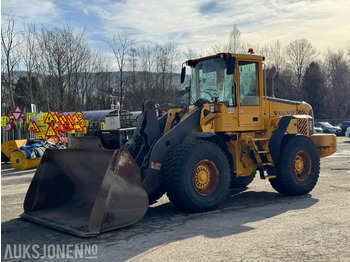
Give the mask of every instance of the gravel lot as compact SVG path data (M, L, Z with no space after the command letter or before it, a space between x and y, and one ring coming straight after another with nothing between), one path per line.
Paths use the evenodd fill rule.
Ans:
M30 255L33 260L50 261L94 261L267 261L350 261L350 138L338 137L338 151L333 155L321 160L321 172L319 182L310 194L298 197L286 197L275 192L267 181L256 178L247 190L232 190L230 197L220 209L212 212L197 214L185 214L173 207L165 196L156 204L150 207L145 217L137 223L129 227L102 234L94 238L84 239L20 219L19 215L23 212L22 204L34 171L17 171L2 163L1 178L1 220L2 260L7 261L11 251L14 258L16 249L22 248L20 257L12 259L12 261L27 261ZM82 246L94 248L79 256L69 248ZM66 248L66 253L54 256L53 252L60 248ZM34 248L44 258L35 258Z

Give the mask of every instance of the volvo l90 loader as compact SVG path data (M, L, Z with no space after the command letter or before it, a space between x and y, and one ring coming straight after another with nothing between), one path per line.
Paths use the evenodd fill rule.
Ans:
M268 179L274 189L280 193L288 195L300 195L309 193L317 183L320 169L320 158L330 155L336 151L336 136L329 134L315 134L313 128L313 111L310 104L275 98L273 94L272 81L275 70L271 69L266 73L262 56L251 54L236 54L224 53L187 61L183 66L181 76L182 83L186 74L186 67L192 69L189 92L191 106L181 105L168 111L166 115L157 118L154 102L146 101L143 105L142 117L132 137L120 150L105 150L97 137L83 137L73 140L67 150L51 149L46 150L26 195L22 217L39 223L85 237L94 236L102 232L126 226L136 222L144 216L149 206L166 192L169 199L175 206L187 212L202 212L216 209L228 195L230 188L247 186L253 179L257 171L261 179Z

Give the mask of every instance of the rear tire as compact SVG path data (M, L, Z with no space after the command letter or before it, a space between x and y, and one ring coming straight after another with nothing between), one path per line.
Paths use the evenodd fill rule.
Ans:
M228 194L231 180L229 162L224 152L219 146L212 142L203 140L194 140L179 145L170 153L167 162L166 170L167 174L167 195L172 203L177 207L188 212L202 212L216 209L226 198Z
M280 193L288 195L301 195L309 193L313 189L317 182L319 176L320 166L320 161L317 149L313 142L306 136L297 135L286 140L282 146L282 148L279 161L276 166L277 174L275 178L269 180L273 188Z

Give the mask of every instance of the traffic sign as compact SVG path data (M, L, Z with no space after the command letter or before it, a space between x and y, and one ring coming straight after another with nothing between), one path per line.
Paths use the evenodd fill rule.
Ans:
M1 127L6 127L7 123L8 123L8 119L10 119L6 116L1 116Z
M30 120L30 123L27 128L27 133L33 132L31 133L40 133L41 131L37 124L34 120Z
M54 128L50 125L49 126L45 134L45 136L49 138L52 137L58 136L58 134Z
M16 106L14 111L10 111L10 112L13 116L16 121L18 121L23 114L23 111L18 107L20 106Z
M26 123L29 124L30 123L30 119L32 119L32 116L35 116L35 113L27 112L26 115Z
M89 120L84 120L85 122L85 126L83 127L84 131L84 132L82 133L87 134L87 128L89 125Z
M83 113L81 112L83 111L78 111L73 115L76 115L78 119L83 119L84 117Z
M66 117L67 119L72 125L75 124L75 121L74 121L72 116L69 112Z
M12 120L12 122L8 122L5 128L6 131L11 131L14 126L15 126L13 122Z
M22 125L25 125L25 119L22 115L19 120L22 120Z
M86 125L86 120L82 119L80 121L80 125L83 127L87 126Z
M53 118L56 123L60 123L60 121L58 116L56 112L52 114Z
M44 123L47 124L54 123L55 121L54 117L53 116L52 112L49 111L46 116L44 120Z
M74 125L74 128L75 132L81 133L85 132L84 131L83 127L79 124L75 124L77 125Z
M72 118L73 118L75 124L79 124L80 122L80 120L76 114L74 114Z

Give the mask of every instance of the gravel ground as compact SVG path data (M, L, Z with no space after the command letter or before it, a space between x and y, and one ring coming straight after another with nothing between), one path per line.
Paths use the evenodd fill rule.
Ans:
M198 214L185 214L173 207L165 196L156 204L150 207L145 217L137 223L129 227L102 234L94 238L83 239L43 226L20 219L19 215L23 212L22 204L34 171L16 171L9 165L2 164L1 179L2 183L1 200L1 220L2 260L7 261L11 252L13 258L17 247L21 255L11 261L28 261L28 259L46 261L84 261L88 260L103 261L294 261L350 261L350 139L339 136L337 153L321 160L321 172L319 181L314 190L308 195L296 197L286 197L275 192L267 181L256 178L247 190L232 190L229 198L221 208L215 211ZM72 247L83 247L91 249L78 254L70 252ZM52 252L64 247L66 253L58 255Z

